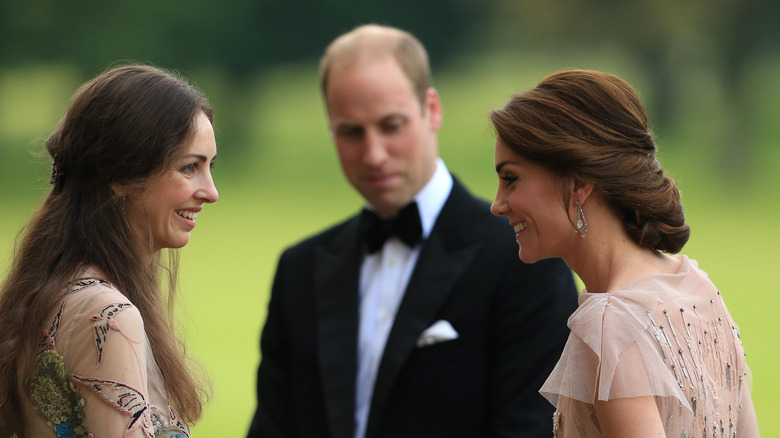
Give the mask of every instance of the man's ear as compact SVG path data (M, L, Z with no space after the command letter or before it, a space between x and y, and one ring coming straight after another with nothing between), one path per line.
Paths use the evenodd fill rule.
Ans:
M433 132L439 131L443 118L443 112L439 95L435 88L429 87L426 91L425 103L426 107L425 109L428 113L430 121L430 126Z

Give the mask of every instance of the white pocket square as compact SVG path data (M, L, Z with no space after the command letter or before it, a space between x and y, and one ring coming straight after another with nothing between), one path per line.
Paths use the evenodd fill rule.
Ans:
M458 334L447 320L439 320L424 331L416 342L417 347L422 347L450 340L458 339Z

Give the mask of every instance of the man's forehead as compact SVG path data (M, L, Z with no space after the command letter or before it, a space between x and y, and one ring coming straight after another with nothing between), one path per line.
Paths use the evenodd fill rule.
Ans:
M330 82L337 78L341 77L345 75L349 75L361 70L370 69L378 65L382 65L386 68L392 68L397 67L401 72L401 68L396 58L389 54L371 54L365 53L355 58L351 58L335 61L329 71L328 78Z

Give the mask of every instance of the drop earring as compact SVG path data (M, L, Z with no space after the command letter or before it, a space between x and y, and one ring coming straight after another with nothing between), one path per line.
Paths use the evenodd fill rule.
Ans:
M584 239L588 231L588 225L583 212L581 205L578 200L576 203L576 215L577 217L575 225L576 227L576 231Z

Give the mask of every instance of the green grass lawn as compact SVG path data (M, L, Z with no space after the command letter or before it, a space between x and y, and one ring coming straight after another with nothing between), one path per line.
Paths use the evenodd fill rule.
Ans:
M358 210L361 201L344 181L328 137L313 62L305 68L282 69L259 79L246 94L251 104L239 115L250 129L239 160L230 158L239 151L239 145L221 142L215 176L220 193L219 203L204 207L189 245L181 250L180 313L190 352L199 359L211 376L214 393L203 420L193 428L193 436L244 436L254 409L255 370L259 360L258 344L276 261L283 248ZM720 289L741 331L754 379L753 396L764 437L780 431L771 417L780 407L775 394L780 387L779 377L772 368L780 359L770 327L779 303L773 288L778 267L776 224L780 211L775 192L779 181L780 155L771 149L779 134L768 127L758 134L765 147L749 178L738 181L717 171L712 157L702 153L713 135L707 124L720 117L717 101L671 128L667 136L659 132L662 162L680 183L693 236L683 252L696 259ZM581 57L587 61L567 60L566 65L544 57L518 59L503 63L501 70L490 68L495 58L486 58L481 67L456 66L436 78L444 107L444 124L440 135L441 153L451 170L478 194L490 199L496 184L492 160L493 140L486 116L489 110L502 104L511 93L534 85L544 75L562 67L597 68L617 73L640 87L641 75L611 58ZM0 167L14 173L14 180L0 178L0 266L6 268L14 237L46 189L45 176L49 170L26 163L22 172L14 164L0 163ZM780 90L767 75L762 102L770 109L780 96ZM46 136L48 127L57 120L46 113L47 120L22 136L25 142ZM228 104L215 99L218 123L227 111L219 112ZM765 123L776 120L777 110L766 109ZM21 100L17 111L38 114Z

